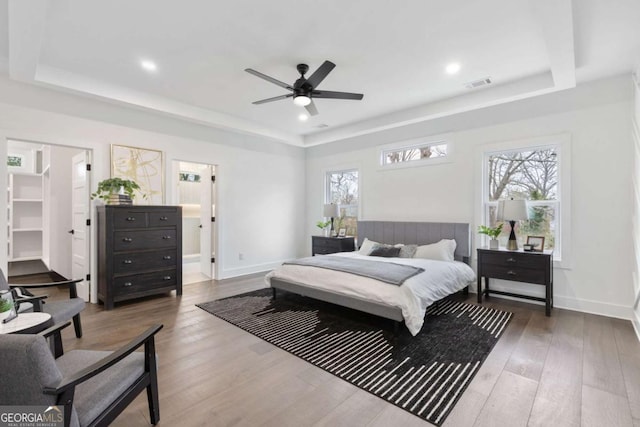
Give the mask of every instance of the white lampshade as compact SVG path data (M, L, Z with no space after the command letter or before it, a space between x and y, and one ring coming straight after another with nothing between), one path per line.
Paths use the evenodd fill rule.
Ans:
M512 198L508 200L500 200L498 205L497 218L498 221L512 221L527 220L529 219L528 210L526 203L526 201L521 199L515 200Z
M339 217L339 205L335 204L325 204L324 207L324 215L322 216L329 218Z

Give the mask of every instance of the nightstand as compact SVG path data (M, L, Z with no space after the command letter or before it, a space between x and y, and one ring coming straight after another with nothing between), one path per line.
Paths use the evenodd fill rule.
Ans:
M355 241L354 237L334 237L316 236L312 236L312 255L321 254L328 254L340 252L349 252L355 250Z
M478 303L481 303L483 293L488 298L492 294L496 294L545 302L545 308L546 316L550 316L553 305L553 251L536 252L514 251L503 249L494 250L483 248L477 248L477 255L478 268L477 281ZM545 298L489 289L490 278L537 284L545 287ZM484 276L486 289L482 290L482 280Z

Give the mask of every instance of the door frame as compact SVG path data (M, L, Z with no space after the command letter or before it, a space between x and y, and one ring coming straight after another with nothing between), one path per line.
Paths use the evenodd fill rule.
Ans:
M215 256L215 261L213 267L213 272L214 280L220 280L220 264L219 237L220 210L219 207L220 199L217 187L214 190L213 183L208 183L212 192L212 200L215 205L215 220L212 225L213 238L211 240L211 249ZM219 185L219 165L214 163L190 160L179 158L173 158L171 161L171 176L169 180L171 183L171 188L168 194L170 198L172 205L178 205L178 197L177 188L179 179L178 175L179 171L179 163L181 162L197 164L211 166L213 169L213 173L216 178L215 184Z

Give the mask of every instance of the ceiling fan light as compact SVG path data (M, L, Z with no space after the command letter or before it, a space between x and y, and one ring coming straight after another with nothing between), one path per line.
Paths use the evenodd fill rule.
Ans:
M293 101L295 105L304 107L305 106L309 105L311 102L311 98L307 96L303 95L295 96Z

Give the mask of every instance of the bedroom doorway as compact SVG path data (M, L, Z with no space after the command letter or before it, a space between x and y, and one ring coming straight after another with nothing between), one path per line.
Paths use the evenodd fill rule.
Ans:
M216 165L182 161L173 161L173 177L176 184L175 203L182 207L183 222L182 226L183 243L183 285L216 279L216 245L217 241L216 224L216 184Z
M7 251L8 269L7 274L11 281L26 283L44 283L68 279L85 278L77 287L78 295L88 302L90 294L89 274L91 270L90 243L90 167L91 149L15 140L8 139L7 144L8 193L7 198L8 240Z

